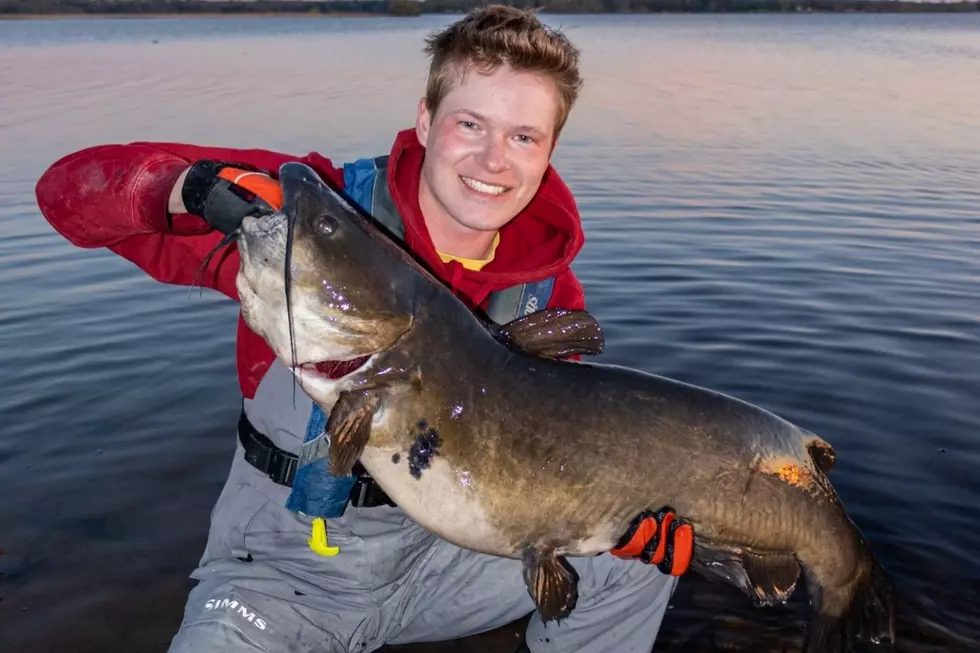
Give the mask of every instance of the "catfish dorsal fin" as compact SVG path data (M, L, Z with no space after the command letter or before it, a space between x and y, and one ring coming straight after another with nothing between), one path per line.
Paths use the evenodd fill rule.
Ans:
M600 355L604 349L604 336L598 323L591 314L583 310L553 309L544 309L515 319L497 328L494 333L498 339L511 347L532 355L548 358L558 358L581 354Z
M829 474L835 466L836 458L836 453L832 446L824 440L812 434L810 438L806 443L806 447L811 459L816 467L821 470L824 474Z

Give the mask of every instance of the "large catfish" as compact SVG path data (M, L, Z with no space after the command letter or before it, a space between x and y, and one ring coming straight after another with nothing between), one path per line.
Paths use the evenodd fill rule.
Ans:
M299 384L330 416L319 455L328 455L333 474L347 475L358 460L398 505L423 527L466 549L523 560L528 590L545 620L560 619L574 609L576 577L564 557L599 555L615 547L636 514L668 505L694 525L696 544L692 568L706 577L734 584L759 604L785 603L804 572L813 615L807 626L806 653L843 653L858 640L894 640L894 589L856 526L851 522L826 476L836 459L832 447L820 438L760 408L716 392L621 366L558 359L567 354L600 352L603 334L584 311L542 311L499 327L471 311L382 228L304 165L288 162L279 171L284 205L275 215L245 219L237 239L242 261L237 283L245 320L294 372ZM337 379L323 372L331 361L348 361L353 371Z

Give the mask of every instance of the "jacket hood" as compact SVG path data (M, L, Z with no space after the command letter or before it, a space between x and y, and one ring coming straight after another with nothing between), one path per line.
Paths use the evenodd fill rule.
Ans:
M519 283L536 281L557 275L567 269L584 244L584 235L577 206L571 192L553 168L549 165L537 194L522 212L500 230L500 240L493 260L480 271L467 270L457 261L443 262L434 247L419 205L419 182L426 149L419 143L414 128L398 133L390 153L387 174L392 197L404 223L406 244L422 258L433 273L467 297L474 305L483 305L490 293Z

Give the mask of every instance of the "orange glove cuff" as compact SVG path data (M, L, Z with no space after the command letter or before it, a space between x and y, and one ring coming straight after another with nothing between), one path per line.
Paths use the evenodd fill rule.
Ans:
M224 167L216 175L252 193L278 211L281 207L283 202L281 188L279 182L273 179L266 174L232 167Z

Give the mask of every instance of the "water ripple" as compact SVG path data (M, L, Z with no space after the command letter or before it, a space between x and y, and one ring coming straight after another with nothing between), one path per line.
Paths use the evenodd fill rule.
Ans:
M577 197L588 237L575 267L609 342L603 358L728 392L785 416L830 440L840 455L832 478L849 510L903 590L900 651L958 653L980 649L980 532L978 528L980 448L980 258L980 107L973 91L980 76L980 19L973 16L543 16L564 25L582 49L587 84L553 160ZM339 160L384 152L394 131L411 125L424 76L423 34L453 18L430 15L416 21L295 19L0 21L0 61L0 88L17 88L0 103L0 364L5 373L0 442L0 494L17 499L0 503L2 573L0 624L5 650L56 650L68 636L91 637L93 650L122 650L116 635L131 624L134 595L148 596L140 626L169 642L187 595L183 580L199 556L209 511L227 471L239 399L234 364L235 305L215 294L156 285L130 263L103 251L74 249L42 220L34 200L33 182L58 156L93 143L162 140L325 153ZM703 651L739 646L762 653L799 645L803 598L783 610L760 611L726 588L685 579L664 624L657 652ZM262 85L241 84L242 63Z

